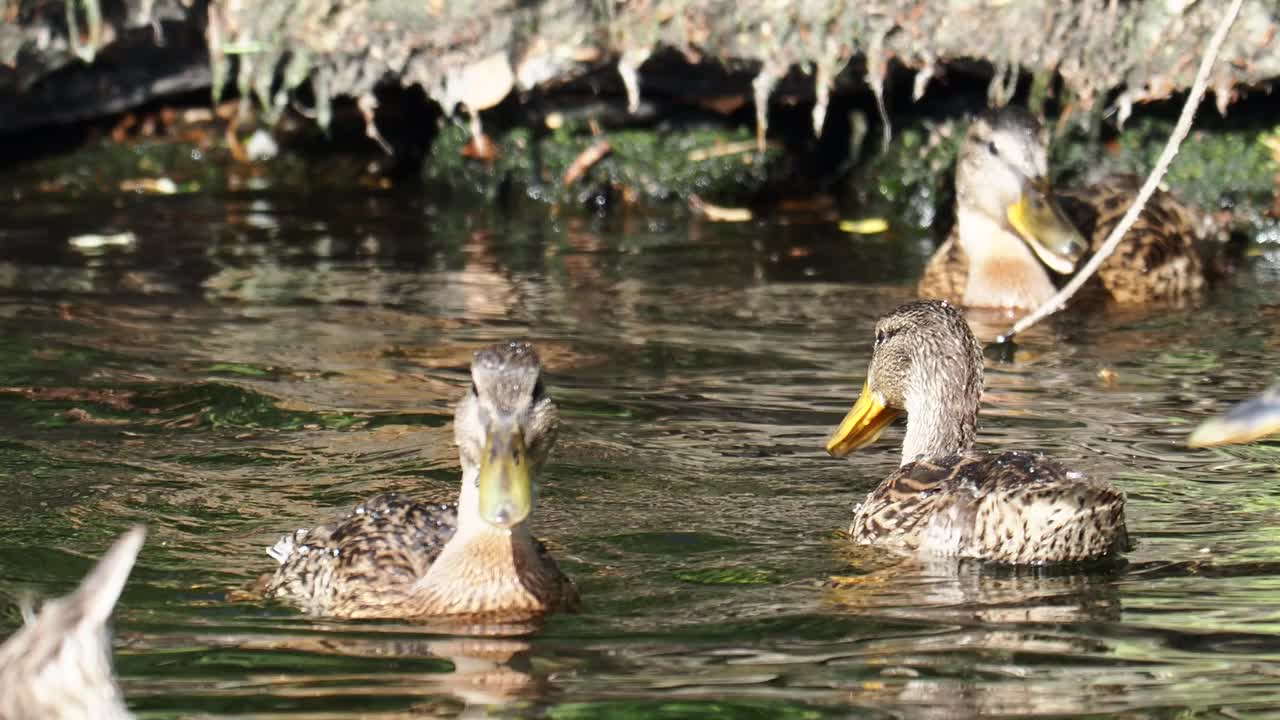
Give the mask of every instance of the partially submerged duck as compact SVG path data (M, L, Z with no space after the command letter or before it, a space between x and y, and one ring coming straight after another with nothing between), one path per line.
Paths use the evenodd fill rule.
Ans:
M577 590L529 528L537 476L555 440L558 421L557 407L544 392L539 359L529 344L512 342L476 352L471 367L472 384L456 408L454 426L462 470L461 490L456 503L423 503L396 495L376 496L331 524L298 531L281 539L268 553L281 564L267 582L267 594L293 602L312 614L356 618L406 618L447 617L490 622L520 622L556 610L573 610L578 604Z
M1190 447L1203 447L1250 442L1280 432L1280 384L1276 384L1256 397L1240 402L1221 415L1207 420L1198 426L1187 441Z
M1006 108L979 116L969 125L956 167L956 227L927 263L918 287L920 297L944 299L971 307L1030 310L1040 306L1054 294L1059 281L1073 273L1087 254L1097 251L1135 198L1141 182L1129 176L1108 178L1085 188L1061 189L1051 187L1047 178L1047 133L1033 116L1019 108ZM1110 300L1126 305L1194 299L1207 288L1204 265L1197 246L1200 225L1194 213L1169 193L1157 189L1116 251L1102 263L1094 280Z
M103 556L74 592L64 597L45 602L34 618L26 611L27 623L0 647L0 718L47 720L97 719L106 720L124 720L130 717L112 671L110 634L106 625L146 536L144 528L135 527L120 537Z
M916 301L900 307L878 321L870 369L860 397L826 444L827 451L838 458L872 443L902 413L909 415L900 467L880 483L857 509L849 532L856 543L882 545L925 555L974 558L1012 564L1030 564L1090 560L1126 548L1123 494L1109 483L1072 472L1045 456L1020 452L985 453L972 450L983 383L982 351L960 312L945 301Z

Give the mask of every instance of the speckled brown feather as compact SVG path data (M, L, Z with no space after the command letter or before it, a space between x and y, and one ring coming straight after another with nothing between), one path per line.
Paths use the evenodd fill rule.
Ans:
M1099 268L1096 281L1116 303L1139 304L1195 300L1206 288L1204 264L1198 245L1197 223L1193 212L1170 193L1159 189L1152 197L1119 247ZM1127 175L1107 179L1091 187L1054 190L1054 197L1096 252L1127 209L1137 192L1136 179ZM942 299L958 303L963 300L969 272L968 259L953 230L927 262L917 288L920 297Z
M1089 560L1125 549L1124 495L1109 484L1066 471L1047 457L1019 452L988 454L970 452L905 464L882 482L857 509L850 531L855 542L890 546L946 557L968 557L1013 564L1033 564Z
M345 617L395 617L448 615L481 616L480 602L429 600L414 591L415 581L425 576L455 533L457 505L453 503L420 503L393 493L372 498L333 523L295 532L292 550L273 575L266 590L270 596L294 602L312 614ZM575 609L578 603L576 589L539 541L536 557L530 559L522 578L530 595L540 600L514 609L509 618L494 614L494 619L521 619L528 612ZM494 569L483 565L474 571L481 576ZM484 586L485 577L476 577L476 587Z
M341 615L347 609L360 604L386 606L404 602L413 583L426 573L456 529L456 503L423 504L393 493L375 497L355 508L333 523L296 531L292 539L292 550L274 574L267 589L271 596L295 601L314 614Z
M968 271L968 260L956 237L956 232L954 228L944 242L937 249L927 262L917 287L917 293L921 298L942 299L957 303L961 302L965 293Z
M1112 299L1120 304L1140 304L1184 301L1197 299L1206 289L1204 264L1198 248L1197 222L1192 211L1165 190L1156 190L1124 240L1099 268L1097 278ZM1141 180L1131 176L1116 176L1087 188L1067 189L1055 193L1055 197L1073 223L1090 242L1092 252L1097 252L1128 209L1140 188Z

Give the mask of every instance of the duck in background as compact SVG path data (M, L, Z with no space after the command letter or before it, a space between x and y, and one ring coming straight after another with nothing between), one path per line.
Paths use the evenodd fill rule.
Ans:
M1123 493L1106 481L1089 478L1041 455L1022 452L985 453L973 450L983 379L983 359L980 346L961 313L947 301L908 302L878 321L870 366L860 397L825 445L828 452L838 458L874 442L899 415L909 414L900 467L880 483L857 509L849 531L855 543L888 547L928 556L972 558L1012 564L1037 564L1091 560L1127 549Z
M1131 204L1141 184L1131 176L1108 177L1085 188L1055 189L1048 182L1048 135L1040 123L1026 110L1010 107L984 113L969 125L960 151L956 173L956 227L928 261L917 289L920 297L944 299L970 307L1028 311L1040 306L1053 295L1060 280L1073 273L1088 253L1096 252ZM1111 301L1122 304L1178 302L1197 299L1207 287L1205 264L1197 247L1203 224L1194 212L1168 192L1157 189L1117 250L1102 265L1091 283Z

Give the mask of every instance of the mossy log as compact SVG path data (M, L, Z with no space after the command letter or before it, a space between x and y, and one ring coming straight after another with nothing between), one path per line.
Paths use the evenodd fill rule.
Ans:
M583 81L624 94L633 109L648 91L711 97L725 94L726 71L748 77L762 127L771 94L814 103L814 127L820 131L831 92L869 89L879 94L890 65L913 71L917 98L948 68L977 67L989 74L992 102L1008 99L1021 73L1036 77L1035 94L1056 87L1060 101L1074 109L1094 108L1102 101L1125 117L1134 103L1164 98L1190 85L1200 53L1225 4L1214 0L948 0L817 0L797 3L665 0L254 0L0 0L0 133L107 114L174 92L207 88L220 95L228 84L259 101L270 116L293 102L302 87L323 126L334 98L353 97L368 117L377 107L375 88L388 85L419 86L447 112L484 109L511 93L551 92ZM1280 19L1280 3L1249 0L1226 44L1210 84L1222 109L1240 92L1280 77L1280 56L1274 39Z

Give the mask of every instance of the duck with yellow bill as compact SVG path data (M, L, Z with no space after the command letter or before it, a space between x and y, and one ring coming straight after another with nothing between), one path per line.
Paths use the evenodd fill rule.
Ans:
M292 602L312 614L354 618L449 618L469 622L520 623L554 611L577 609L577 589L530 530L537 478L557 435L558 411L544 389L538 357L530 345L513 341L476 352L471 367L471 384L456 408L454 428L462 469L461 489L456 503L419 502L399 495L381 495L363 503L335 522L286 535L268 553L281 564L266 581L266 594Z
M1023 452L984 453L973 449L983 382L983 359L980 346L960 312L946 301L917 301L902 306L878 320L869 371L859 398L825 446L837 458L872 444L899 416L908 415L900 467L878 484L856 510L849 532L854 542L929 556L960 557L1014 564L1036 564L1092 560L1123 550L1127 545L1123 493L1106 481L1090 478L1042 455Z
M1108 176L1081 188L1057 188L1048 181L1048 135L1040 123L1027 111L1011 107L982 114L968 126L956 168L956 227L928 261L917 289L920 297L942 299L972 307L1027 311L1039 307L1055 293L1057 285L1076 270L1088 254L1097 251L1131 204L1141 185L1136 177ZM1205 222L1167 190L1155 192L1116 251L1103 262L1092 284L1094 292L1120 305L1177 302L1198 298L1206 288L1205 264L1198 246Z
M1280 432L1280 384L1276 384L1257 396L1238 403L1220 415L1209 419L1200 424L1188 439L1189 447L1205 447L1252 442Z

